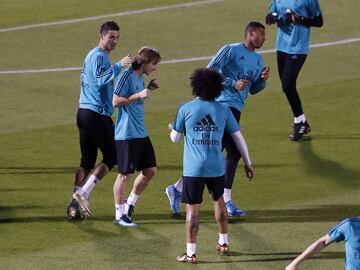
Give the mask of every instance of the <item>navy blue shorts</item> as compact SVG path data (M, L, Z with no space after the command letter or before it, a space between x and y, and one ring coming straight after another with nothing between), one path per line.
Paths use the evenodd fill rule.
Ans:
M144 138L125 140L115 140L117 157L118 172L122 174L130 174L136 171L140 171L147 168L156 167L156 159L154 150L151 142L149 137Z
M110 116L102 115L95 112L89 109L83 109L79 108L77 114L77 124L79 131L81 155L81 162L80 166L89 172L94 168L96 162L98 149L102 152L103 158L102 163L106 164L110 171L116 163L116 153L114 135L114 125Z
M211 195L213 201L216 201L223 195L225 182L225 175L218 177L191 177L183 176L183 185L182 198L182 202L188 204L201 204L204 198L202 198L205 186L206 185L210 195Z

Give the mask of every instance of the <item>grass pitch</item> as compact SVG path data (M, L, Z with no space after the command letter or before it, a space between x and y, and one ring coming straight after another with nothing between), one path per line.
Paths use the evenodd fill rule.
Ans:
M358 118L360 94L359 58L355 56L360 47L360 43L349 44L312 49L298 80L298 86L306 114L312 127L311 140L295 143L287 140L291 130L292 118L277 76L275 54L264 54L265 62L272 67L272 76L265 91L248 99L241 122L256 172L256 179L250 183L246 182L240 165L234 185L233 194L234 200L249 213L245 218L230 221L229 232L231 247L231 257L219 257L215 251L217 232L210 203L206 195L202 210L198 246L199 265L193 266L176 263L174 258L185 250L184 219L172 219L164 189L182 174L182 144L172 144L168 136L167 123L173 119L178 104L191 98L187 80L194 68L205 66L208 61L202 61L160 65L159 71L152 76L160 78L162 87L146 103L146 123L157 154L159 173L137 203L134 219L140 226L136 229L117 228L112 222L114 213L112 185L116 175L115 169L97 186L91 196L94 216L80 223L68 223L65 214L79 158L78 138L75 120L79 91L79 71L14 75L0 75L0 269L181 269L186 268L211 269L282 269L311 242L325 234L329 228L346 217L359 215L359 153L360 131ZM229 0L190 8L180 8L115 18L121 25L121 39L118 49L110 55L113 61L129 52L133 54L143 45L152 45L159 49L164 60L211 56L224 44L242 40L244 27L249 20L264 20L268 1L253 2ZM53 26L0 33L0 70L16 70L67 67L80 67L87 52L96 45L98 28L103 19L73 24ZM0 28L40 23L182 3L192 1L91 1L62 1L65 5L54 6L55 1L40 1L32 2L2 0L1 5ZM335 0L319 1L324 15L324 28L312 30L312 43L329 42L358 37L359 23L353 10L359 10L359 3L339 6ZM344 244L334 244L304 264L302 269L343 269ZM275 27L268 27L264 49L274 48Z

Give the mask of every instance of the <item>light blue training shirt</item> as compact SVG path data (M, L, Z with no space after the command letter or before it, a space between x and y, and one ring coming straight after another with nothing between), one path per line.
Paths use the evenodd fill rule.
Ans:
M330 236L331 240L336 242L345 241L345 264L344 269L349 270L360 269L360 216L355 218L350 218L346 219L341 222L336 226L329 231L328 235Z
M214 57L209 63L207 67L214 69L222 73L225 78L225 84L221 95L216 100L223 103L230 107L234 107L241 112L242 111L249 93L255 94L264 89L266 85L266 82L260 78L261 73L264 67L262 56L255 51L248 50L242 42L240 43L226 45L220 49ZM234 88L236 80L237 81L241 79L249 81L247 88L239 91Z
M291 24L284 25L278 24L278 28L276 42L276 50L284 52L290 54L308 54L309 49L310 37L310 27L305 26L301 24L289 23ZM272 0L269 9L270 13L276 12L278 16L278 20L284 17L287 9L299 16L307 18L315 17L321 15L321 10L319 4L317 0Z
M144 99L138 99L133 102L125 106L119 106L118 109L115 127L115 140L126 140L140 138L144 138L148 136L148 134L144 124ZM144 76L142 75L138 76L132 68L128 68L119 76L115 87L114 94L120 96L125 97L129 97L134 94L140 92L145 89L144 80Z
M183 176L196 177L218 177L225 174L225 163L222 151L222 138L225 130L231 134L240 130L239 125L235 119L229 108L216 101L208 101L198 98L195 99L180 106L173 125L173 129L179 133L184 133L186 130L186 136L184 136Z
M118 63L111 65L108 54L97 46L88 53L84 61L80 79L80 91L79 108L88 109L100 114L103 115L111 116L114 110L112 105L113 85L113 80L119 73L122 65Z

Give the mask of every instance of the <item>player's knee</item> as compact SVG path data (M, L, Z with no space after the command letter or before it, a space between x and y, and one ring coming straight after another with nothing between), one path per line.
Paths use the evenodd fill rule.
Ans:
M186 216L186 222L189 223L191 227L197 227L199 224L199 215L194 213L188 213Z
M144 169L142 173L147 177L151 179L157 172L157 167L154 167L150 168Z
M217 214L215 217L216 221L219 222L226 222L228 219L227 213L226 209L224 210L223 210L218 213Z
M283 79L282 82L282 88L283 92L288 93L293 92L291 91L295 91L293 90L297 88L296 87L295 83L291 80L287 79Z
M131 174L118 174L117 181L118 179L123 182L128 182L130 180L131 176Z

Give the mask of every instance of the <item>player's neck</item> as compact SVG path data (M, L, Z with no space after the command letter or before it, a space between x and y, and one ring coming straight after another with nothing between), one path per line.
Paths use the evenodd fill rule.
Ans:
M255 47L249 42L245 41L246 42L243 42L244 47L248 50L252 52L255 51Z
M134 70L135 74L139 75L138 76L138 77L142 76L144 72L143 72L142 68L138 68L140 69Z
M110 52L110 50L100 42L98 44L98 48L99 48L105 52L105 53L109 54Z

